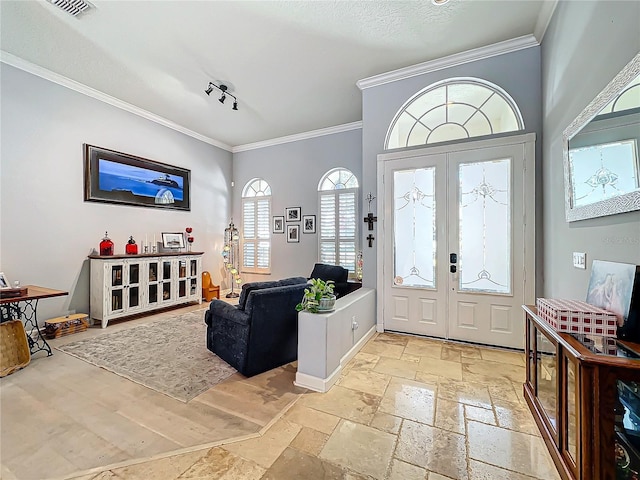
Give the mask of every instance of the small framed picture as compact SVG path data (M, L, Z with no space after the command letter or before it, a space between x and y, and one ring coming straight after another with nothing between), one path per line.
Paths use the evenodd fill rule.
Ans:
M284 234L284 216L274 216L273 218L272 231L273 234Z
M301 219L301 207L289 207L284 210L286 211L285 212L286 222L299 222Z
M10 282L5 275L4 272L0 272L0 289L2 289L11 288L11 284Z
M163 249L177 249L185 247L184 238L182 232L174 233L162 232Z
M306 234L315 234L316 232L316 216L314 215L304 215L302 221L303 229L303 233Z
M288 225L287 228L287 243L299 243L299 233L300 225Z

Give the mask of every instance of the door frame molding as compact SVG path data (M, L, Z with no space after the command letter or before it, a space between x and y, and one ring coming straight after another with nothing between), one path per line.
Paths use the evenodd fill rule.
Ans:
M384 173L385 163L389 161L438 154L446 154L471 150L505 146L531 144L531 148L524 149L524 157L523 184L529 187L522 192L524 205L524 229L525 269L524 276L526 301L530 303L535 300L535 220L535 150L536 132L517 135L456 143L411 149L397 150L393 152L377 154L377 192L378 232L383 232L385 228L385 220L391 202L385 202L384 193ZM379 274L376 283L377 294L376 325L377 332L384 332L384 288L385 268L391 267L384 264L384 237L379 234L376 249L376 259ZM527 246L531 246L534 250L529 260L527 256Z

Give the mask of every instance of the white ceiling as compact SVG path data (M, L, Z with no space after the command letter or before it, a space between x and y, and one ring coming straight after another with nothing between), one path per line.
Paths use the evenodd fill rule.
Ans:
M382 0L360 1L137 1L93 0L94 9L75 18L44 0L0 0L1 50L10 54L133 105L222 144L237 146L361 120L361 93L355 83L361 79L463 51L534 33L540 41L556 1L552 0L452 0L444 6L435 6L428 0L402 1ZM221 105L215 90L210 97L203 93L209 81L226 83L239 102L239 111L232 111L230 102Z

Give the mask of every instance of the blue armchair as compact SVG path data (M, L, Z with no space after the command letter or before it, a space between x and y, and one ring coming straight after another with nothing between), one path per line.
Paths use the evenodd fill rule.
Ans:
M243 286L237 307L220 300L213 300L204 316L207 327L207 348L239 371L243 375L250 377L293 361L297 359L298 324L295 307L301 300L308 281L303 277L296 277L278 281L248 283Z

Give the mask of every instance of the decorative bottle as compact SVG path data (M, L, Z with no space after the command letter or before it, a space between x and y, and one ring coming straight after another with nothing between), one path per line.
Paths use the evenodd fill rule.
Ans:
M127 243L125 247L125 253L128 254L134 254L132 255L138 254L138 247L135 241L131 235L130 238Z
M100 243L99 248L100 246L100 255L103 256L112 256L114 253L114 243L109 239L108 234L106 231L104 237Z

